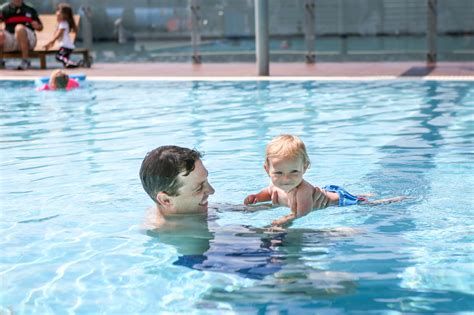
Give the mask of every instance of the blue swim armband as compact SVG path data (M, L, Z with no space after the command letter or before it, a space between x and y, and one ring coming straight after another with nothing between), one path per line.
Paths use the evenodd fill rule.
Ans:
M366 198L362 197L359 197L351 194L343 188L339 186L335 185L329 185L324 187L323 188L323 189L329 192L331 192L338 193L339 197L339 202L338 206L345 206L354 205L359 203L362 201L366 201Z

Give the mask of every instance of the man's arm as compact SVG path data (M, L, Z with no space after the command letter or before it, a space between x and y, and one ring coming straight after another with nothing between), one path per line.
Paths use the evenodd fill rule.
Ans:
M402 201L403 200L411 198L407 196L398 196L396 197L388 198L371 201L365 201L360 204L373 206L381 204L388 204Z
M34 29L34 30L38 31L42 31L43 29L43 25L40 19L36 10L33 10L32 18L33 20L31 24Z
M339 195L336 193L328 192L318 187L314 187L313 196L313 205L312 209L322 209L332 205L338 205L339 199Z
M5 7L4 5L0 5L0 25L2 25L4 21L4 7Z

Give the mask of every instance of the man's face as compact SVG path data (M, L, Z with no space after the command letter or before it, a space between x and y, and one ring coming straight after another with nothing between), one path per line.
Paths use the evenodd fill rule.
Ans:
M169 196L170 204L165 206L165 214L192 214L207 213L208 207L208 197L215 192L214 188L208 183L208 172L200 159L195 162L195 167L193 171L186 176L183 176L184 172L178 175L178 180L183 184L178 190L178 196Z
M296 187L301 183L303 179L303 175L305 172L307 167L301 158L268 158L268 165L265 165L265 169L270 177L273 184L274 185L279 188L286 192L288 192Z

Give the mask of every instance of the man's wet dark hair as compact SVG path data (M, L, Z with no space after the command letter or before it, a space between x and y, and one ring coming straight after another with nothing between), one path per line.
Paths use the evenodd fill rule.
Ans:
M196 160L200 159L202 155L198 151L177 146L161 146L147 153L141 165L139 173L142 185L147 194L157 203L156 196L158 192L165 192L171 196L178 196L178 190L182 185L177 176L182 172L185 177L194 170Z

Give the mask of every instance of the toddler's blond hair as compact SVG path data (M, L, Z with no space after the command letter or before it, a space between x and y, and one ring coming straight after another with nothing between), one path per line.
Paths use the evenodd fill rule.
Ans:
M272 139L268 144L266 148L266 154L265 163L268 167L269 163L269 159L277 157L280 158L301 158L307 168L311 163L304 143L299 137L287 134L283 134Z
M51 88L56 89L66 89L69 79L69 77L67 73L66 73L62 70L59 69L52 72L50 78L49 84Z

